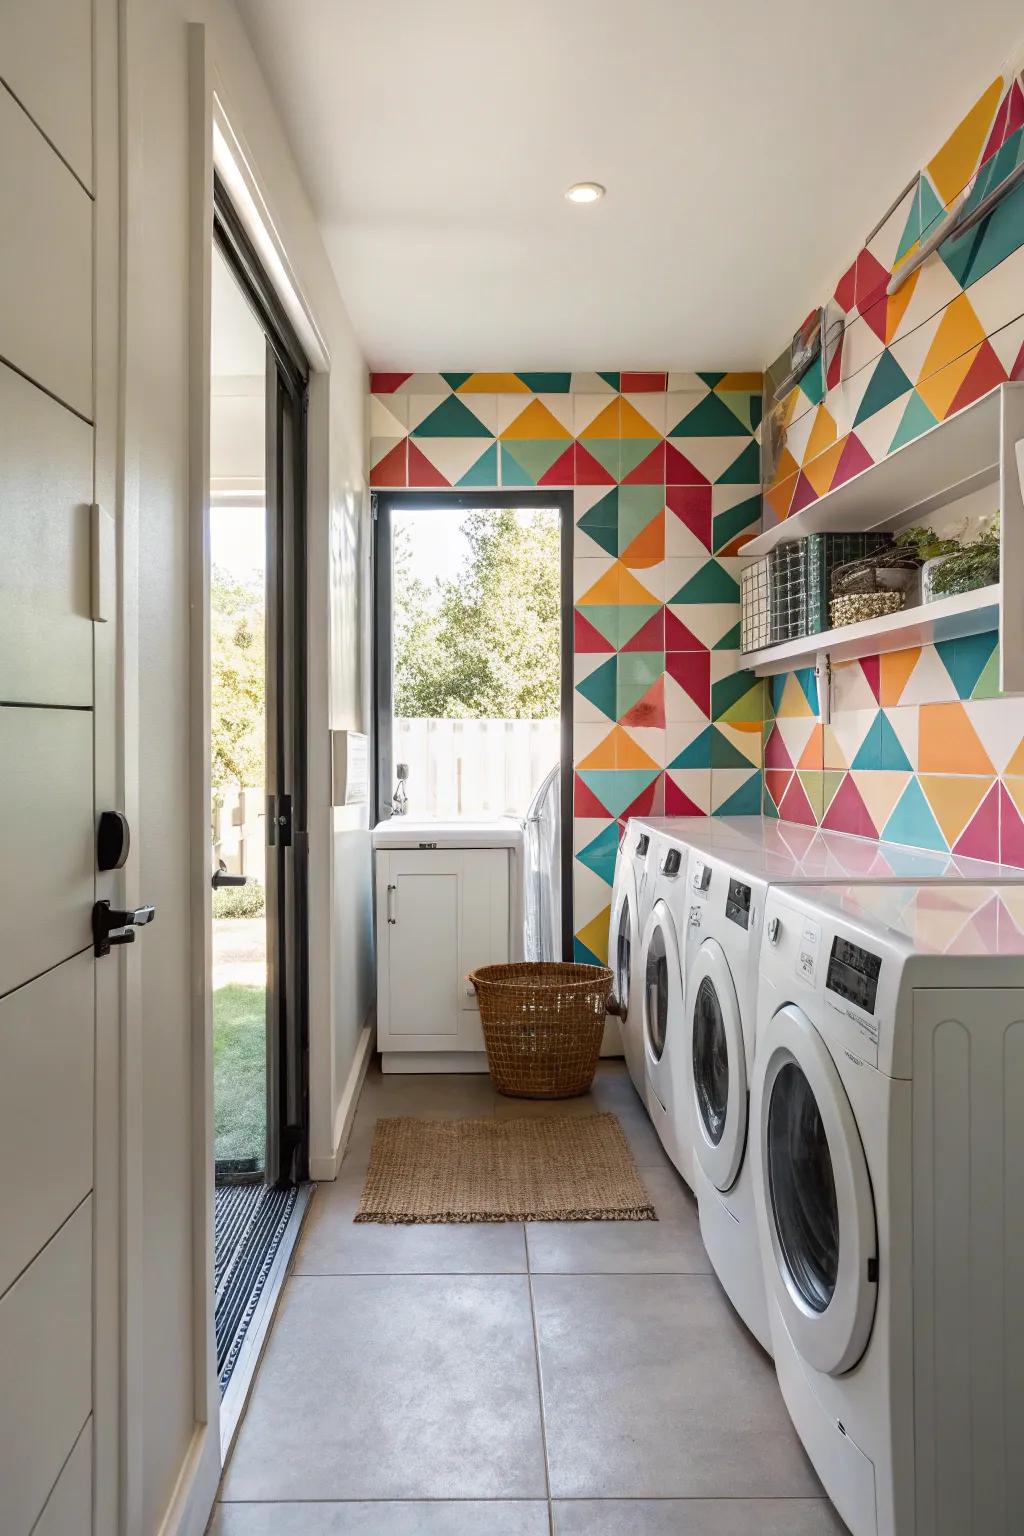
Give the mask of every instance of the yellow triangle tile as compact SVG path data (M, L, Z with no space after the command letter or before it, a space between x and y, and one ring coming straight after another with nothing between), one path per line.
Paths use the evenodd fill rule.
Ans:
M778 717L792 718L812 716L814 713L799 682L794 674L790 673L787 678L779 708L776 712Z
M576 765L577 769L592 770L613 770L618 766L617 757L617 739L622 733L621 727L616 726L602 740L597 747Z
M608 951L608 934L610 918L610 905L605 907L575 935L583 945L603 963L607 963Z
M648 421L640 413L629 400L622 398L619 429L618 435L623 438L636 439L658 439L663 435ZM737 422L737 433L742 432L742 428Z
M937 420L944 420L979 351L979 347L972 347L968 352L940 369L918 385L917 392Z
M728 372L715 386L716 391L727 392L760 392L763 386L763 375L756 372Z
M823 453L837 441L837 429L835 420L823 403L818 408L804 454L805 464Z
M783 447L779 455L771 481L766 489L770 491L779 485L798 470L799 466L792 454L787 448Z
M659 765L639 744L624 727L617 726L612 734L615 739L616 760L615 767L620 770L658 770Z
M620 435L620 398L615 398L599 413L579 435L580 439L617 439Z
M886 300L886 342L891 345L897 335L902 321L915 291L920 273L920 268L908 277L900 289ZM917 241L911 249L917 250ZM911 254L909 250L903 260ZM897 263L897 268L902 263Z
M478 372L470 375L458 388L457 393L530 393L528 386L513 373L496 373Z
M966 777L921 775L919 783L947 842L952 847L991 787L991 780L985 777Z
M921 647L885 653L880 656L880 697L879 701L882 706L893 706L898 704L904 688L920 657Z
M887 820L912 776L909 771L882 770L872 770L855 773L855 786L863 801L875 826L881 828Z
M659 601L619 560L611 565L591 588L576 600L577 605L606 605L655 604Z
M846 445L848 438L844 437L804 466L804 473L818 495L824 495L829 489Z
M569 439L572 435L556 418L548 408L535 398L517 418L501 433L501 440L552 440Z
M1004 775L1024 775L1024 738L1022 738L1003 770Z
M935 774L991 775L994 771L992 763L962 703L956 702L921 704L919 711L918 769Z
M960 293L946 308L940 323L926 354L919 376L919 384L923 384L935 373L980 344L985 338L985 332L973 309L966 293Z
M964 188L975 170L1004 90L1004 79L1002 75L993 80L926 168L941 199L948 206Z
M658 603L659 601L632 573L627 567L622 566L619 587L619 604L634 605Z

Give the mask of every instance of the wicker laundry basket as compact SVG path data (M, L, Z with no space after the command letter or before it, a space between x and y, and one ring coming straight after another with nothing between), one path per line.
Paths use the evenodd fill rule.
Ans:
M606 1005L614 978L607 967L553 962L527 962L481 967L467 977L476 989L491 1077L498 1091L510 1097L557 1099L581 1095L589 1089L595 1073L605 1021Z

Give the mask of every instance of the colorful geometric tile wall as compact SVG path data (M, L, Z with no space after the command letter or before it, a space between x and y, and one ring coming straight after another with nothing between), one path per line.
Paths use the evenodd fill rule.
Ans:
M839 282L834 297L847 314L847 333L824 384L818 367L787 397L785 442L775 474L765 489L765 523L783 519L1003 381L1024 377L1024 183L1010 192L992 215L959 240L946 241L892 298L884 295L890 274L907 260L980 166L980 174L967 203L972 207L1024 158L1024 93L1020 79L1009 69L994 80ZM998 695L998 635L991 633L847 663L835 668L830 726L819 721L812 673L796 672L769 680L764 739L764 813L883 840L1024 865L1024 699Z
M760 373L563 373L373 374L371 381L371 484L375 487L572 488L574 503L574 873L576 952L584 960L605 960L615 852L625 818L632 814L756 814L760 807L764 685L740 666L738 569L741 546L758 530L761 514L758 430L761 399Z

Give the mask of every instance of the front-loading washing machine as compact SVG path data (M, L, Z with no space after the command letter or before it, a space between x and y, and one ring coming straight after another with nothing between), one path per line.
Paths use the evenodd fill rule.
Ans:
M775 888L767 893L750 1117L755 1204L777 1374L791 1418L828 1493L854 1536L1007 1536L1024 1531L1024 887L951 883L925 886L866 885Z
M649 876L651 830L641 819L628 821L617 851L609 927L609 963L614 975L613 992L608 1011L618 1018L624 1057L635 1090L646 1106L646 1077L643 1032L643 970L642 937L651 902L652 881Z
M686 873L689 849L675 838L652 832L652 901L642 940L642 1019L647 1111L664 1149L681 1176L692 1187L692 1131L685 1088L684 1035L684 988L682 966L682 936L684 932Z

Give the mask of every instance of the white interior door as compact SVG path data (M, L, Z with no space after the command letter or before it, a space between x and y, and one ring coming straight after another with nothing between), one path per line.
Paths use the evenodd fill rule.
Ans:
M108 1323L117 1312L116 1176L107 1178L118 1136L116 1082L118 1023L115 974L99 979L90 919L97 895L117 899L115 876L96 871L97 791L109 796L115 755L115 613L95 621L117 578L111 514L113 442L106 432L111 386L95 389L97 359L117 349L103 329L108 310L95 301L92 6L89 0L53 4L11 0L0 16L0 128L0 191L9 235L0 248L0 492L4 552L0 567L0 781L4 785L6 834L0 846L0 1163L9 1174L0 1184L0 1520L5 1536L80 1536L112 1530L111 1447L116 1450L116 1349L106 1349ZM104 1348L95 1348L99 1314Z

